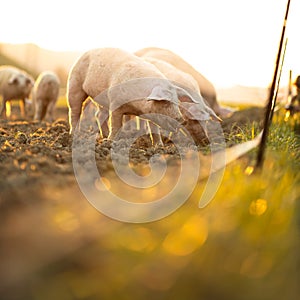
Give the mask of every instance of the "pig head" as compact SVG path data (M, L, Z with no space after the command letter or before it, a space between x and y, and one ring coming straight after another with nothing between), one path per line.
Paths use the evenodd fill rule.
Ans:
M22 117L26 116L25 115L25 102L29 97L31 91L34 84L34 80L28 75L24 73L15 70L15 69L10 70L8 67L6 71L11 74L10 75L7 81L3 83L0 89L0 94L1 93L3 98L2 103L0 109L0 114L3 118L7 116L6 107L6 103L10 104L10 100L21 100L20 104L20 108Z
M8 82L8 84L15 90L13 91L11 96L12 98L15 97L24 98L28 98L32 88L34 84L34 80L29 77L25 76L25 74L19 73L21 74L16 74L12 75Z

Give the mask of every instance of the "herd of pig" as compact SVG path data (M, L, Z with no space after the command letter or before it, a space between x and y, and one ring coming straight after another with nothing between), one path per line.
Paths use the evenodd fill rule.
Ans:
M99 131L103 138L113 139L124 124L125 116L131 118L139 115L148 126L150 133L158 138L153 143L162 143L160 135L160 128L168 128L176 131L176 124L182 124L192 137L197 141L203 140L203 134L205 137L204 122L219 122L232 112L218 104L214 86L188 63L179 56L169 50L158 48L145 48L134 53L130 53L117 48L100 48L88 51L81 56L74 64L69 73L67 85L67 100L69 111L70 134L74 134L75 128L79 124L85 101L89 98L98 108L96 117L101 121ZM53 112L59 95L60 83L58 76L54 73L49 71L42 72L35 81L26 71L11 66L0 66L0 94L2 98L0 109L1 118L7 117L10 101L19 98L21 115L25 116L25 102L31 97L34 111L34 120L46 119L53 122ZM169 127L166 120L174 120ZM164 114L165 118L157 117Z
M2 97L2 102L0 108L0 115L3 119L10 115L11 106L10 103L11 100L20 100L20 109L22 117L25 117L26 112L25 111L26 103L30 96L31 95L34 105L34 119L40 121L46 117L49 121L53 121L53 112L59 95L60 83L58 76L54 72L46 71L42 72L35 81L32 76L24 71L12 66L4 66L0 66L0 93Z

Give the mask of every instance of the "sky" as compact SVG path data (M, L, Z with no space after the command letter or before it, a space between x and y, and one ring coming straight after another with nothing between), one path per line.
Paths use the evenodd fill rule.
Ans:
M49 1L33 0L15 0L2 3L0 23L0 42L11 43L34 43L41 47L57 51L79 51L83 52L93 48L110 47L116 47L133 52L144 47L155 46L169 49L180 55L217 86L222 87L234 85L261 86L268 86L272 80L286 7L287 0L154 0L147 1L141 0L91 0L79 1L53 0ZM300 45L299 41L300 18L300 0L292 0L285 34L288 39L284 64L282 72L282 82L286 84L289 70L292 70L294 77L300 72Z

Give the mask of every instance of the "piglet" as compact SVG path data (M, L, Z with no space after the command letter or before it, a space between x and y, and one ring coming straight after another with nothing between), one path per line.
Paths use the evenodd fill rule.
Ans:
M35 112L34 115L34 120L40 120L46 119L51 122L54 120L53 114L56 103L59 95L60 81L58 77L54 72L48 71L43 71L38 77L33 88L32 94Z
M20 108L22 117L25 117L26 114L25 107L26 100L28 99L34 84L34 80L31 75L20 69L12 66L4 65L0 67L0 94L2 97L2 102L0 108L0 116L4 118L8 117L7 116L6 105L11 100L21 100L20 104Z

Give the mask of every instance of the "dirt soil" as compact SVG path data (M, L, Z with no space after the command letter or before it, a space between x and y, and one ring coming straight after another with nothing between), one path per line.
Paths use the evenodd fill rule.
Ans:
M13 116L12 120L0 120L0 188L1 192L0 203L2 207L10 206L14 203L22 202L24 198L34 199L39 202L44 185L54 188L67 187L65 186L76 185L72 163L72 143L69 133L69 126L67 118L67 108L60 108L56 110L56 121L51 123L17 119L17 116ZM148 163L150 157L156 153L164 154L168 155L170 159L178 159L178 153L175 146L171 143L166 143L165 147L152 147L149 137L143 137L130 151L131 159L134 164L143 163ZM263 118L263 108L253 107L252 108L235 112L230 118L223 120L222 126L225 136L230 135L255 121L261 122ZM109 160L111 144L108 140L97 143L96 150L96 160L101 164L103 171L112 168ZM119 147L122 151L122 140Z
M17 296L29 294L28 285L43 269L63 259L65 261L66 257L96 237L115 232L120 224L115 221L105 218L88 203L78 187L74 173L72 162L72 141L69 134L69 125L67 119L67 108L57 108L56 113L56 121L52 123L18 119L18 114L12 116L11 120L0 120L0 218L1 222L0 233L0 263L2 271L0 273L0 298L6 299L14 294ZM178 152L173 143L167 142L164 147L152 147L148 137L141 137L138 142L130 150L130 158L133 165L147 166L150 158L155 154L164 154L170 162L176 163L178 159ZM254 121L262 122L263 116L263 108L253 108L236 112L222 123L225 136L232 134L241 127L247 126ZM94 149L97 166L104 174L110 172L113 168L110 157L111 142L106 140L96 144ZM120 140L118 147L118 159L122 162L125 141ZM137 171L144 172L146 168L140 167Z

